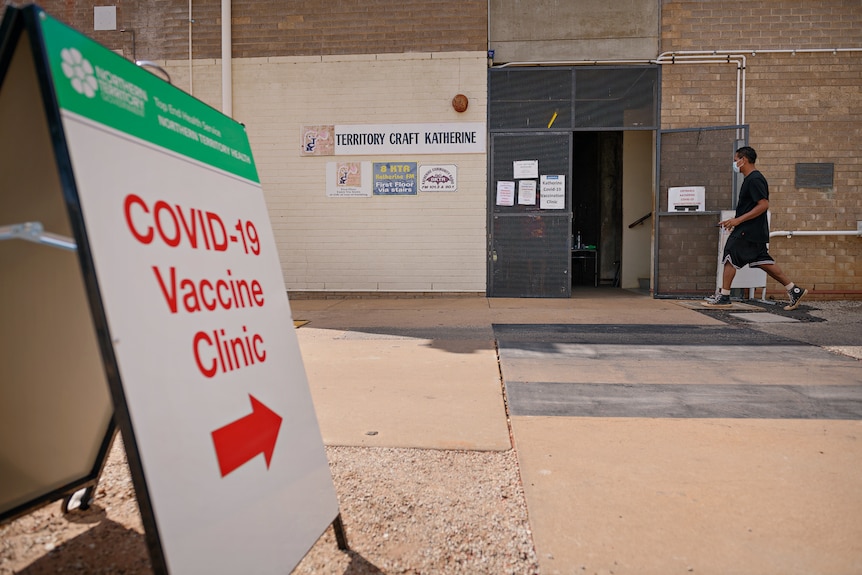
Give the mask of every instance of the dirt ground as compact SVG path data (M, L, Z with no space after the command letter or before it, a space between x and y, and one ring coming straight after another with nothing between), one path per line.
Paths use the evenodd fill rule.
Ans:
M538 574L538 565L529 528L525 501L514 452L477 452L380 448L326 447L350 550L339 551L332 526L326 531L293 572L297 574L362 575L388 573ZM64 573L147 575L153 573L122 441L118 435L99 481L94 501L88 510L64 514L58 501L0 527L0 575L42 575Z
M25 573L86 573L139 574L152 573L134 488L129 473L122 442L118 435L99 482L93 505L87 511L77 511L64 514L59 501L39 509L0 528L0 574Z

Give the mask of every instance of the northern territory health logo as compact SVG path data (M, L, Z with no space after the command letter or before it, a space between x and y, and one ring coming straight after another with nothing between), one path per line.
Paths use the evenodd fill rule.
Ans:
M89 98L93 98L98 88L98 83L94 74L95 70L89 61L85 59L79 50L75 48L65 48L61 51L62 69L65 75L70 81L73 88L79 93Z
M106 69L90 63L76 47L69 47L61 50L61 64L63 72L70 82L75 91L88 98L94 98L98 91L103 101L115 105L139 116L145 116L145 105L149 98L146 91L137 85Z

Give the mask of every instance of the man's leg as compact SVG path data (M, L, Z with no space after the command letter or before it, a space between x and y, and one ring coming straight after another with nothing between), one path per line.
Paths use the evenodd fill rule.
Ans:
M725 261L723 269L722 282L722 286L719 293L706 299L702 304L704 307L719 308L731 308L732 304L730 297L730 287L736 274L736 269L729 261Z
M726 261L724 264L722 280L722 289L729 291L731 287L733 280L736 274L736 268L729 262L731 261Z
M799 305L800 300L807 294L807 290L795 285L777 265L773 264L766 264L760 266L769 276L782 284L787 291L790 302L784 309L788 311L796 309Z
M785 287L791 283L788 277L784 273L778 265L774 264L765 264L758 266L762 269L771 277L780 283Z

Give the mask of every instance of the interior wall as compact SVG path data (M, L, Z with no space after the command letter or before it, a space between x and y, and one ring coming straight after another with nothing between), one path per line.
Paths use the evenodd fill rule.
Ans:
M645 215L652 213L654 208L654 163L655 137L653 131L625 131L623 141L622 261L620 287L627 289L637 289L639 285L639 278L651 278L652 264L653 229L654 221L652 216L633 228L628 226Z
M599 249L599 280L613 279L616 271L616 262L620 261L622 236L621 231L622 178L623 164L622 152L623 132L603 132L599 134L600 158L600 200L601 227Z

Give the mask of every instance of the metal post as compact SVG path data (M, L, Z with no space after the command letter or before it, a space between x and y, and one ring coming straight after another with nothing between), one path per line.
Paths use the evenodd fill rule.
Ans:
M349 547L346 534L341 517L340 512L332 523L336 538L338 549L344 551L348 551Z

